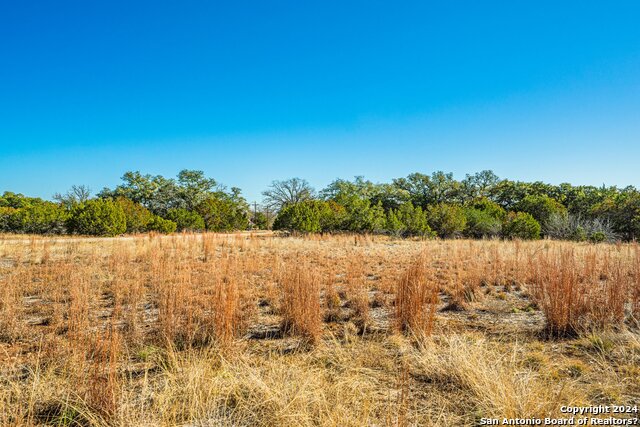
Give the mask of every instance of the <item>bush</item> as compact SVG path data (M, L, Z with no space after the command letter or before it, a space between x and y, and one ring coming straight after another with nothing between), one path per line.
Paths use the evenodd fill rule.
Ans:
M495 237L501 235L502 223L498 218L494 217L487 211L474 208L468 208L464 210L467 223L467 227L464 231L465 236L473 238L478 238Z
M251 220L252 226L254 229L261 230L265 230L269 228L269 222L268 218L266 214L262 212L255 212L252 216Z
M94 199L75 206L71 212L71 216L68 223L71 231L75 233L100 236L113 236L125 233L127 229L126 222L126 217L122 206L113 200Z
M345 207L333 201L321 202L323 201L317 201L320 215L320 227L323 232L335 231L343 229L345 223L348 215Z
M283 230L303 232L306 233L335 231L341 229L345 221L346 213L345 208L332 201L327 202L319 200L307 200L300 202L286 205L281 209L276 218L273 225L273 230Z
M389 209L386 215L385 224L384 228L386 232L392 235L397 235L395 236L403 235L405 230L405 226L398 216L394 209Z
M68 218L68 213L62 206L51 202L41 202L28 205L16 211L10 216L8 225L10 229L7 231L19 232L33 234L59 234L65 232L65 223Z
M546 195L528 195L515 206L515 211L525 212L531 214L533 218L543 226L545 226L552 216L557 215L567 215L567 210L563 205L554 199Z
M126 233L139 233L149 231L149 225L153 219L153 214L147 209L141 205L123 197L119 197L116 202L122 209L125 215L126 223Z
M223 231L244 230L249 227L249 218L245 209L229 197L223 196L213 196L199 204L196 210L199 215L203 218L205 224L205 228L210 231Z
M176 222L157 216L153 216L151 220L148 224L147 231L154 231L165 234L169 234L175 232L177 227Z
M374 232L383 230L385 226L386 218L384 210L381 203L372 205L370 201L357 195L350 195L342 198L341 202L344 207L345 212L343 221L340 228L347 231L358 232Z
M420 206L414 207L410 201L400 206L397 211L397 217L402 226L401 233L404 236L433 236L433 232L428 224L427 216Z
M170 220L176 223L177 229L179 231L187 230L190 231L201 231L205 229L205 223L203 218L196 212L190 211L186 209L180 208L170 209L167 214L166 219Z
M503 221L507 218L507 213L503 207L485 197L474 200L468 207L479 210L498 220Z
M428 207L427 212L430 226L437 234L440 238L454 237L462 233L466 226L466 219L464 209L457 205L442 203Z
M503 233L504 237L513 239L515 238L527 240L536 239L540 238L541 227L540 224L531 214L523 212L516 212L518 213L510 212L503 226Z
M278 214L274 222L273 230L284 230L310 233L323 231L320 223L321 209L320 205L326 203L321 201L311 200L285 205Z
M4 207L0 206L0 232L9 232L13 231L13 224L16 212L19 210L11 207Z
M606 221L597 218L593 219L582 219L574 215L569 214L565 215L555 214L550 216L543 228L545 236L555 239L562 240L601 242L607 241L612 242L618 239L617 234L613 232L611 225Z

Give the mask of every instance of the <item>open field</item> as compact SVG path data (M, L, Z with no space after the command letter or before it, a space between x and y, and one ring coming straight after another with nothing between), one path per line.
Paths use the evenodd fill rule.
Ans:
M637 405L640 401L640 250L639 244L585 244L544 241L416 241L367 236L278 237L268 234L187 234L109 239L0 237L0 425L173 425L196 426L239 425L444 425L476 425L481 418L563 417L560 407L606 404Z

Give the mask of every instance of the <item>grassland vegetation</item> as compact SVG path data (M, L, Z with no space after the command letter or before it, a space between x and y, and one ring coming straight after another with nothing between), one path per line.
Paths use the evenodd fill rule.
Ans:
M640 247L635 243L605 244L509 240L402 240L382 235L305 235L184 233L165 236L154 234L122 239L101 239L4 236L0 238L0 405L0 425L77 425L100 426L162 425L431 425L448 426L475 425L480 417L561 417L561 405L636 405L640 396Z

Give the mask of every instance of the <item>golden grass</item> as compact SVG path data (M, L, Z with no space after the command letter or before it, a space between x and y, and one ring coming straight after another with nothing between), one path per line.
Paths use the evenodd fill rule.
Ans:
M85 239L0 236L0 425L94 425L98 426L161 425L474 425L480 417L558 417L560 405L629 404L640 400L640 341L637 322L640 310L640 250L637 244L597 245L550 242L448 241L395 240L374 236L314 236L290 238L247 234L185 234L165 237L152 235L118 239Z

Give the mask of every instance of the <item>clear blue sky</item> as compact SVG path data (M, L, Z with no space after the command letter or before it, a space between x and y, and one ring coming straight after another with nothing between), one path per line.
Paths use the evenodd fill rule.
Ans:
M415 172L450 171L460 178L466 173L492 168L499 176L522 180L640 186L640 1L504 1L500 2L256 1L252 2L182 1L4 1L0 6L0 189L47 197L74 184L86 184L95 190L115 185L127 169L173 177L182 168L201 169L224 184L241 187L249 200L256 200L271 180L301 176L320 189L336 177L364 176L377 182Z

